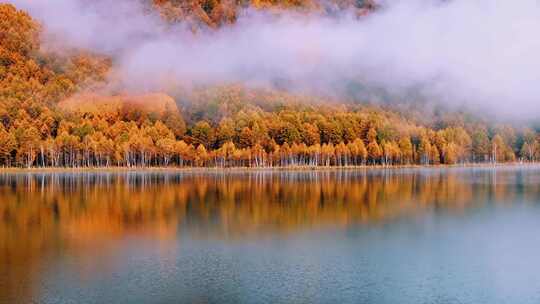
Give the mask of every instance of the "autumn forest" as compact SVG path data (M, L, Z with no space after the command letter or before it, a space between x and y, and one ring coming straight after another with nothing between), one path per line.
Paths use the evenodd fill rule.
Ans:
M227 84L216 86L203 86L172 92L157 92L131 93L121 89L104 89L114 73L114 58L83 49L60 49L42 41L43 26L28 14L10 4L0 4L0 166L28 168L33 167L273 167L306 166L423 165L511 162L535 162L540 156L539 135L533 128L493 122L462 112L432 111L429 118L413 107L404 108L364 101L309 96L274 88L253 88L240 84ZM168 23L189 20L194 26L217 27L234 22L238 3L227 1L155 1L151 4ZM310 7L308 1L255 1L251 5L260 9L272 7ZM376 8L373 3L366 1L356 4L359 17ZM345 1L339 5L353 5Z

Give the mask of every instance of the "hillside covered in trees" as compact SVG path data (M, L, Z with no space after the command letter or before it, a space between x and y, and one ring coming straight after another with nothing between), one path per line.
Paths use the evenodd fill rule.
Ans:
M414 164L429 165L486 162L536 161L540 154L537 132L531 128L491 123L464 113L435 114L428 118L414 111L394 107L309 96L270 89L255 89L239 84L195 88L187 92L169 94L165 92L133 93L124 91L106 92L100 89L108 80L108 76L114 69L114 61L106 56L81 49L58 50L42 42L42 26L26 13L8 4L0 4L0 166L13 167L179 166L224 167L407 165ZM153 6L163 18L171 22L190 20L198 26L218 27L225 23L234 22L241 1L179 1L153 0ZM250 4L261 9L292 7L299 9L325 9L308 0L270 1L259 0ZM360 16L375 8L372 2L335 1L335 6L354 6Z
M359 16L367 14L371 10L376 9L376 2L373 0L332 0L328 1L308 0L191 0L187 1L177 0L151 0L151 4L167 22L191 22L193 26L201 26L218 27L226 24L235 22L241 9L247 7L252 7L256 9L277 10L289 9L290 10L327 12L329 13L345 9L351 9Z

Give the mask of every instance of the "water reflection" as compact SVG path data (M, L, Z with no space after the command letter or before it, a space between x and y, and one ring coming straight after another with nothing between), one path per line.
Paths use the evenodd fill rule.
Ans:
M515 202L536 202L540 197L540 169L524 168L428 169L376 170L372 171L222 172L190 173L166 172L64 173L1 174L0 182L0 298L25 303L35 299L41 276L59 256L77 256L82 277L112 267L110 258L98 258L114 251L115 241L135 236L161 240L164 247L185 235L195 239L231 240L263 237L276 234L292 234L308 230L389 223L396 219L414 217L441 212L457 215L490 204L503 206Z

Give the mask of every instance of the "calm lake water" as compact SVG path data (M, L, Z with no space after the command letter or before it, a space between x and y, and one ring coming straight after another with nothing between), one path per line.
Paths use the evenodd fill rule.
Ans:
M494 168L409 169L362 171L326 171L201 173L159 172L0 174L0 303L406 303L540 303L540 167L500 167Z

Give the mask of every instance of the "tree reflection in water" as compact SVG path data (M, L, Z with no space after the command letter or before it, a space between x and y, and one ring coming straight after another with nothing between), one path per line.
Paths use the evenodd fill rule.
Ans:
M354 225L372 225L398 218L436 212L461 213L470 208L477 208L489 203L502 204L521 200L533 201L540 197L540 171L532 169L501 168L497 169L478 168L474 169L416 169L356 171L243 171L192 173L166 172L52 173L0 174L0 279L0 300L16 297L23 302L31 299L34 292L32 284L50 257L68 252L95 258L105 254L114 241L133 235L143 235L171 242L184 232L195 238L246 238L278 233L286 234L308 229Z

